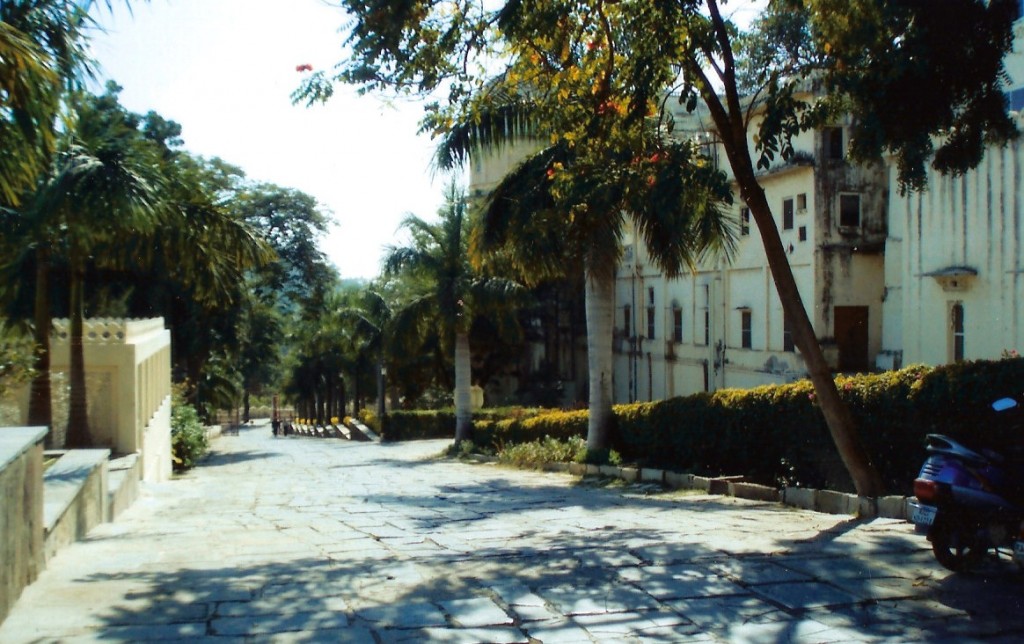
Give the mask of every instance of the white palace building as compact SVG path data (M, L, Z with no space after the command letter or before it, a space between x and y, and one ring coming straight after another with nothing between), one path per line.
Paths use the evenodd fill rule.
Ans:
M990 148L978 168L958 178L931 173L927 191L900 195L893 169L884 162L857 166L846 161L847 122L836 122L829 127L800 134L793 143L797 153L790 163L779 159L759 176L777 222L802 298L831 365L838 373L891 369L915 363L936 365L961 360L999 358L1005 351L1024 350L1024 140ZM623 256L616 279L614 396L617 403L654 400L729 387L749 387L804 378L804 363L793 347L758 232L741 202L733 204L742 228L738 248L731 261L711 260L682 278L667 279L648 259L645 249L631 230L625 230ZM533 147L526 143L481 154L472 165L470 191L478 196L488 190ZM1017 46L1007 60L1011 109L1024 111L1024 47ZM708 137L711 156L725 153L715 149L713 130L700 111L676 115L677 129ZM1017 44L1024 44L1024 21L1017 21ZM564 379L580 383L579 374L565 374ZM748 131L752 137L758 126L756 116Z

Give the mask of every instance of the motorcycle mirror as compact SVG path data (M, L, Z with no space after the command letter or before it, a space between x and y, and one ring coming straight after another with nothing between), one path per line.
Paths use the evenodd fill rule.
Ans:
M1007 397L996 400L992 404L992 408L996 411L1002 411L1013 408L1018 406L1017 401L1012 398Z

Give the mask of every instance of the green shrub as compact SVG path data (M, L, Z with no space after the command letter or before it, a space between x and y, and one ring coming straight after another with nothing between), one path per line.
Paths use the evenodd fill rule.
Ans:
M586 440L576 436L563 440L544 435L542 439L511 445L498 452L498 459L500 463L508 464L520 467L539 469L546 463L583 463L587 455Z
M171 424L171 437L173 466L176 471L183 471L194 467L200 458L208 452L208 441L204 427L195 408L176 396L172 401Z
M837 452L809 380L785 384L763 386L747 390L727 389L655 402L614 406L613 449L627 462L642 466L709 476L743 475L753 482L779 486L796 485L852 492L853 486ZM925 455L923 438L929 433L945 433L969 442L1000 442L1022 430L996 418L989 406L994 399L1024 390L1024 357L1010 356L1003 360L966 362L936 367L914 365L894 372L836 377L838 391L850 409L864 446L891 494L908 494ZM553 411L513 408L474 415L473 441L480 449L495 450L507 462L530 464L550 453L553 460L562 453L555 442L578 444L587 435L588 411ZM384 434L388 440L454 437L454 412L446 410L435 412L399 412L389 415ZM590 459L616 458L611 454L590 455Z
M383 440L388 441L398 441L443 438L454 438L455 422L454 410L410 410L394 411L387 414L381 424L380 432Z
M383 440L394 441L447 438L454 438L455 426L454 408L447 408L438 410L398 410L387 413L380 430ZM492 433L491 426L495 423L525 421L546 411L535 408L508 407L504 408L488 408L473 412L474 430L474 442L483 447L494 447L498 446L491 440ZM583 423L585 429L585 411ZM542 433L533 437L539 437Z

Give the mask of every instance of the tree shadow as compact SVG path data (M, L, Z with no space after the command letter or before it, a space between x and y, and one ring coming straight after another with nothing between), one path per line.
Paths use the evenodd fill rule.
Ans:
M212 468L228 466L246 462L265 460L280 458L281 454L272 452L258 451L210 451L201 462L201 467L206 468Z
M101 623L95 638L114 641L213 637L261 640L286 635L289 641L555 641L676 641L714 636L729 641L861 641L865 638L926 641L1009 632L992 609L972 614L946 599L973 595L981 605L994 589L979 579L943 580L950 588L927 588L911 597L871 595L874 581L908 578L882 576L874 562L803 553L787 557L776 554L733 555L700 543L667 543L661 530L610 527L595 534L571 533L543 535L543 546L531 542L529 531L505 541L470 539L468 551L446 547L442 535L455 536L459 531L436 531L417 544L401 539L368 539L357 548L335 551L326 543L319 554L277 561L222 565L209 561L177 567L97 573L75 580L76 584L107 584L124 590L93 615ZM40 639L63 635L40 624ZM1007 584L997 589L1015 598Z
M193 554L181 544L176 555L140 564L109 562L102 571L78 577L72 585L98 584L108 590L109 605L92 610L96 632L62 630L60 620L36 626L40 641L84 635L106 640L201 639L386 642L397 641L666 641L717 638L727 641L936 641L1020 633L1014 575L994 581L951 576L934 563L923 537L890 520L860 521L820 515L806 529L790 527L791 508L724 497L652 494L650 488L555 481L546 473L529 480L510 470L452 467L451 483L439 484L420 469L437 463L373 446L350 452L339 447L350 468L388 464L402 468L400 485L367 477L351 482L360 488L337 498L346 504L329 516L336 528L325 527L323 513L311 512L321 528L303 524L265 533L267 553L249 552L239 544L212 543ZM213 456L221 465L281 456L271 451L227 452Z

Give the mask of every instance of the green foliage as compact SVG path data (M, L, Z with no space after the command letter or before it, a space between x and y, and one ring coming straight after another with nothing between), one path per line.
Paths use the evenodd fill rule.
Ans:
M184 402L180 396L176 395L172 401L171 428L172 454L174 469L178 471L183 471L194 467L200 459L207 453L209 446L204 427L195 408L191 405Z
M728 389L654 402L614 406L618 435L612 450L597 455L586 452L587 411L555 411L515 408L484 411L475 416L473 437L476 452L498 453L499 461L525 467L539 467L545 462L631 463L641 466L713 476L743 475L753 482L782 487L799 486L852 491L851 483L824 423L812 385L807 380L783 385L768 385L748 390ZM943 432L971 443L1000 443L1020 428L995 417L989 406L994 399L1024 390L1024 357L1011 357L996 361L975 361L937 367L914 365L895 372L836 377L837 387L859 426L868 452L883 478L889 494L907 494L924 458L924 435ZM449 410L437 412L396 412L388 416L388 440L452 437L455 415ZM457 452L463 454L469 448L463 441Z
M1019 396L1024 389L1024 358L1017 356L995 361L971 361L957 363L930 370L921 367L921 373L911 390L912 401L924 433L941 433L971 441L983 440L982 432L987 436L986 440L1005 441L1020 441L1019 429L1001 421L993 422L994 414L989 405L996 399L1010 395Z
M381 428L381 421L373 411L366 408L364 408L359 410L357 415L360 422L375 431L380 432Z
M452 442L445 451L445 456L452 458L457 458L461 460L469 459L480 454L489 455L494 453L489 450L481 450L471 440L463 440Z
M31 334L10 324L6 320L0 319L0 400L13 389L29 381L34 373L35 347Z
M454 436L455 422L455 415L452 409L446 410L422 410L392 411L385 418L381 427L382 440L392 441L417 440L439 438L450 438Z
M743 475L756 482L772 485L796 485L852 491L848 476L837 456L808 380L790 384L765 386L749 390L725 390L656 402L615 407L619 430L617 445L626 459L644 466L691 472L706 476ZM924 458L923 441L927 433L940 432L979 442L1002 439L997 433L1005 424L981 421L993 417L988 405L995 399L1015 390L1009 383L1024 383L1024 358L996 361L980 361L936 367L912 366L899 371L836 378L837 388L855 418L867 450L891 494L906 494Z
M505 446L537 440L544 436L562 440L586 436L588 413L585 409L576 411L541 411L535 415L522 415L518 413L500 420L486 420L475 422L473 436L475 444L485 448L500 449Z
M584 438L577 436L562 440L548 436L538 440L511 445L498 452L498 459L500 463L526 468L541 469L545 463L579 463L586 462L587 454L586 442Z
M380 431L384 440L392 441L415 440L437 438L449 438L454 435L455 417L453 408L436 410L392 410L385 418ZM521 423L541 414L550 413L538 408L507 407L482 409L474 412L473 442L479 446L494 449L501 443L514 441L513 436L528 435L521 432ZM582 412L582 429L586 432L586 412ZM529 439L537 438L544 433L529 434ZM370 413L363 410L360 415ZM563 435L555 431L552 435Z

